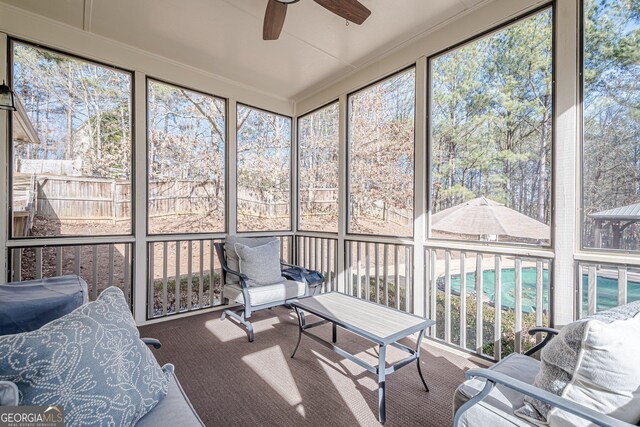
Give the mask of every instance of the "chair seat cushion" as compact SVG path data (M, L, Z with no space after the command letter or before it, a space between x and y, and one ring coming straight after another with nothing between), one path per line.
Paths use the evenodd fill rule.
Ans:
M283 301L299 297L304 296L306 292L306 284L302 282L286 280L284 282L270 285L248 287L248 291L250 296L251 306L255 306L274 303L275 302ZM244 304L244 299L240 285L226 285L224 288L224 297L239 304Z
M515 415L514 411L522 406L524 401L524 395L501 385L497 385L483 401L475 405L465 412L461 420L461 426L496 427L504 425L529 426L532 425ZM533 384L541 363L534 358L514 353L489 368L529 384ZM459 386L454 395L454 413L465 403L483 389L485 384L485 379L474 378L465 382Z
M169 381L168 392L164 399L151 411L139 420L135 427L161 427L165 426L170 427L176 426L187 427L202 427L204 425L191 404L175 375L172 375Z

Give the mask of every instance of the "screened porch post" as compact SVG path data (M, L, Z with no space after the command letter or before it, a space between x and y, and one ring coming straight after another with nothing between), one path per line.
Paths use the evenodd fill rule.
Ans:
M290 195L289 206L291 226L291 230L293 234L291 242L295 248L296 233L298 232L299 223L298 184L299 173L298 164L298 124L297 115L293 115L291 122L291 143L290 172ZM292 256L296 256L294 252L291 252ZM292 246L289 250L293 250ZM294 263L297 262L294 258Z
M227 174L226 178L227 200L226 219L227 229L227 233L231 235L236 235L237 231L237 99L228 98L227 127L227 147L226 168Z
M578 92L579 80L578 49L578 1L560 1L556 3L555 78L555 154L553 158L555 175L553 201L554 211L552 220L553 224L553 244L555 248L555 256L552 282L554 287L552 304L553 324L557 327L570 323L574 317L574 294L575 282L574 253L579 246L578 236L579 220L578 207L576 201L580 172L578 161Z
M426 191L430 183L427 182L428 173L427 150L427 128L426 124L427 110L427 78L428 68L426 55L417 59L415 75L416 82L415 121L414 187L414 218L413 233L414 237L413 264L413 313L422 316L427 316L426 308L429 304L426 300L424 270L424 242L426 241L427 195Z
M338 233L337 256L338 271L337 272L337 283L339 292L346 292L345 247L345 237L347 230L347 224L348 220L347 211L348 202L347 195L347 130L348 111L347 96L348 95L344 94L339 97L339 147L338 151L339 165L338 169L339 173L338 180Z
M5 196L12 194L9 187L7 172L9 144L8 129L9 112L5 110L0 110L0 148L0 165L4 165L0 169L0 183L3 183ZM8 206L8 196L0 197L0 244L2 249L0 251L0 283L6 283L8 275L7 266L7 249L9 213ZM7 35L0 32L0 81L4 80L8 82L9 80L7 75L8 63Z
M134 188L135 201L134 208L134 233L135 238L133 264L133 287L134 297L133 304L135 321L140 324L147 320L147 303L149 290L147 284L147 223L147 129L146 94L146 74L137 70L134 74L134 101L135 108L134 121L135 143Z

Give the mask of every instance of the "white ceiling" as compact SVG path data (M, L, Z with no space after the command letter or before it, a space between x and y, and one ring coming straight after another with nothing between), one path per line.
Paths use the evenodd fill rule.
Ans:
M346 73L369 63L443 22L488 0L359 0L373 12L362 26L352 24L346 26L345 21L310 0L304 0L289 6L284 28L279 40L267 42L262 40L262 21L267 0L0 0L0 1L64 23L195 67L284 98L297 99L305 89L335 80Z

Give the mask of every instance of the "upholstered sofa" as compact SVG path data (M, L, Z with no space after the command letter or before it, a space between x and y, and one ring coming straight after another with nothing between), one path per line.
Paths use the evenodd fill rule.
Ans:
M526 354L512 354L488 369L472 369L465 373L466 381L458 387L453 398L454 426L485 427L516 426L604 426L631 427L640 424L640 302L635 302L590 316L566 326L560 331L548 328L533 328L529 333L547 333L545 340ZM540 360L530 357L541 350Z
M0 287L0 336L8 338L16 334L34 332L46 327L51 322L85 306L87 302L87 285L79 276L65 276L56 278L5 284ZM175 426L200 427L204 425L195 411L174 373L167 370L168 380L167 393L151 410L139 419L135 425L141 427ZM0 406L18 406L20 402L20 393L18 387L13 381L0 381ZM140 338L143 343L156 349L162 347L158 340L150 338ZM12 352L14 360L20 361L19 352ZM7 374L0 369L0 376ZM38 307L45 311L39 313ZM125 304L124 310L129 311Z
M170 379L167 395L148 413L136 423L136 427L174 426L195 427L203 427L204 425L183 389L174 373ZM146 338L141 338L145 343L156 348L160 348L160 342L154 339Z

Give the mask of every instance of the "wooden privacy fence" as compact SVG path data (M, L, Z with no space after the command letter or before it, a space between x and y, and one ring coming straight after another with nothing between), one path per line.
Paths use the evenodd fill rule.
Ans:
M38 176L38 192L37 214L49 218L64 220L121 221L131 219L131 182L111 179L58 176ZM154 217L222 211L224 207L224 184L217 181L185 180L153 180L148 183L148 217ZM288 191L258 191L254 189L239 189L238 194L239 209L246 215L262 218L288 218L290 206Z
M185 214L189 214L200 212L222 211L224 208L224 184L220 182L216 181L178 180L154 180L149 182L148 189L148 215L151 217L156 217Z
M270 190L253 187L238 187L237 195L238 211L247 216L261 218L289 218L290 201L289 190Z
M331 214L338 211L338 188L307 188L299 190L299 200L301 213L304 215L316 215Z
M38 184L38 196L36 213L47 218L53 218L61 220L108 220L112 221L127 220L131 218L131 182L108 179L58 176L41 176L37 178Z
M47 218L53 218L61 220L123 221L131 219L131 182L111 179L57 176L38 176L38 200L36 213ZM222 210L224 205L223 188L220 183L212 181L174 180L156 180L149 182L148 191L149 196L148 209L149 217L156 217Z
M383 221L396 224L401 226L405 226L411 224L413 220L413 211L410 209L398 209L382 201L378 201L363 203L353 202L352 200L350 208L354 215L363 217L383 220Z
M35 205L37 205L37 196L35 176L28 176L21 175L13 177L13 237L22 237L27 236L32 227L35 211Z
M58 176L37 176L37 214L49 218L60 220L122 221L131 219L132 199L131 182L101 178ZM195 180L151 180L148 185L148 214L150 218L167 216L200 213L219 212L224 210L224 187L223 182ZM248 187L238 189L238 210L245 215L258 218L288 218L290 209L289 190L271 190ZM301 207L305 214L329 214L337 209L337 189L331 188L302 190L300 194ZM354 206L354 211L366 217L376 218L401 225L410 224L413 219L411 210L394 208L383 203L372 203L366 206Z

